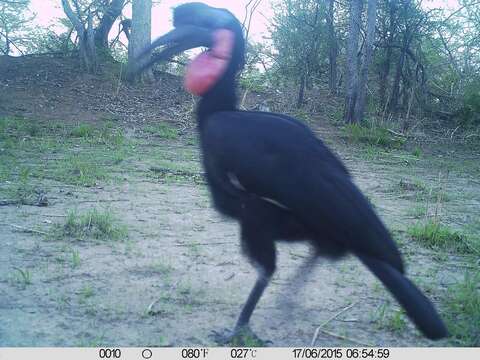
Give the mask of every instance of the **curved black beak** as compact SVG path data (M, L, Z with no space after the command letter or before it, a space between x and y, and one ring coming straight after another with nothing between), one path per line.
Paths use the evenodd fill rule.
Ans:
M144 49L137 58L138 63L142 64L142 59L146 56L150 54L151 51L160 46L166 46L160 53L155 54L146 62L137 68L136 73L140 73L147 68L158 62L167 60L178 54L187 50L199 47L210 47L212 44L211 30L202 27L191 25L182 25L153 41L151 45Z

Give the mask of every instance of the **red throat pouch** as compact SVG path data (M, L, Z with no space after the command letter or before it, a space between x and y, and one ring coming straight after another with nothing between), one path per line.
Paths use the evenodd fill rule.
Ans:
M187 67L184 83L186 90L192 94L200 96L204 94L217 83L226 70L230 61L232 54L234 42L234 33L226 29L220 29L213 32L213 45L211 49L197 56Z

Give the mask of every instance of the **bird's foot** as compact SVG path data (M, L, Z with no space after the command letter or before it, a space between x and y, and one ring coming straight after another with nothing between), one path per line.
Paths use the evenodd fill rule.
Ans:
M247 326L237 327L233 331L226 329L222 331L212 331L212 337L215 342L220 345L236 346L259 347L264 347L272 343L271 341L267 340L265 341L261 339Z

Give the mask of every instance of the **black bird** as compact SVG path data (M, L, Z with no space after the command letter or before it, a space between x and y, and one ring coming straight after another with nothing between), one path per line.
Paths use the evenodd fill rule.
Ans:
M242 246L246 254L260 269L258 278L239 316L233 334L247 328L250 318L276 267L276 255L275 242L279 240L306 240L314 246L316 256L339 258L348 253L356 255L370 271L376 275L402 306L421 332L430 339L439 339L447 336L447 330L432 304L405 275L401 256L389 233L366 199L354 184L345 166L303 123L289 116L265 112L241 111L237 109L236 77L244 64L245 44L241 24L229 11L195 2L175 7L173 16L174 30L157 39L143 52L143 56L158 46L164 47L161 52L153 56L144 68L192 48L207 47L207 51L197 56L188 66L185 77L185 86L188 91L201 97L196 111L205 171L215 208L221 213L237 220L240 224Z

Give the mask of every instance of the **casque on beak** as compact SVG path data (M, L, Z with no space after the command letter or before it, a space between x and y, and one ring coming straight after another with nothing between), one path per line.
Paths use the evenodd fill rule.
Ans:
M153 55L151 59L136 70L136 73L140 73L147 68L158 62L167 60L187 50L199 47L211 47L213 41L212 30L203 27L192 25L182 25L153 41L151 45L144 49L137 59L140 60L146 56L157 47L164 46L164 49L159 53Z

